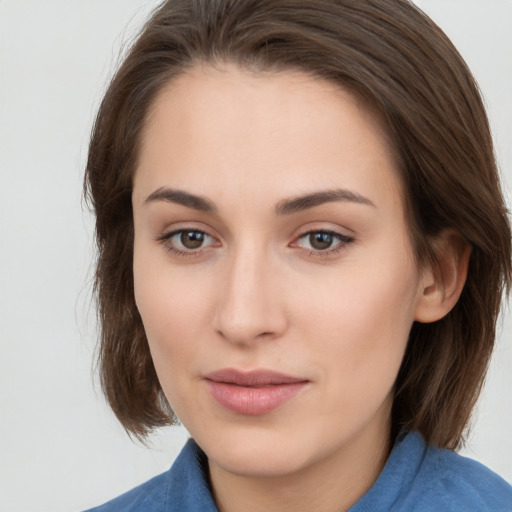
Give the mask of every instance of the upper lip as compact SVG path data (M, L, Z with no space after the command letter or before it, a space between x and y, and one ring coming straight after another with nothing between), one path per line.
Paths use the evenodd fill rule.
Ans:
M211 381L228 384L250 387L291 384L303 382L307 382L308 379L290 376L272 370L260 369L248 371L242 371L230 368L226 368L209 373L203 377Z

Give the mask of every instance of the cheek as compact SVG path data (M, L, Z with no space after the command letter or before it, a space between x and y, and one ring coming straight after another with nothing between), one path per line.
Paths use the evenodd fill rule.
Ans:
M408 260L400 261L384 258L384 254L380 263L353 265L338 281L339 285L317 287L316 293L309 295L297 315L309 333L308 337L317 340L316 349L313 353L320 363L320 356L329 363L330 378L336 379L338 387L341 379L344 389L353 389L356 396L392 386L401 363L413 321L418 278L413 266Z
M199 338L199 333L205 330L204 322L205 312L209 302L205 300L207 294L204 289L198 289L196 281L187 279L187 274L174 270L164 261L159 264L158 259L145 259L135 251L134 266L134 280L136 304L142 319L152 355L158 374L160 366L172 364L179 366L187 356L187 351L191 353L195 343ZM151 260L151 264L143 263Z
M189 423L187 413L189 409L186 397L195 396L194 389L195 381L189 377L197 375L197 356L200 351L200 340L205 329L203 320L205 313L201 310L205 308L204 293L200 293L177 275L170 275L167 266L150 265L139 267L134 264L135 295L137 306L142 319L155 369L164 392L176 415L184 422Z

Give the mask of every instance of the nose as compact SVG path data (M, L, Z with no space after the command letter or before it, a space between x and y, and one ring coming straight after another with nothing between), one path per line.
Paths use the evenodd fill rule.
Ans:
M287 318L283 302L281 301L279 270L266 251L249 247L235 252L226 264L226 269L219 293L220 297L214 318L214 327L221 337L230 342L240 345L249 345L257 341L275 339L282 335L287 327Z

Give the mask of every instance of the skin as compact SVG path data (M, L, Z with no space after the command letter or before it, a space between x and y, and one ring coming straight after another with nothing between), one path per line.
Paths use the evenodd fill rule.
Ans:
M393 154L377 117L359 104L353 96L330 83L298 72L254 74L227 64L221 68L198 67L175 79L157 98L148 117L133 187L135 295L161 385L178 417L208 456L214 497L221 511L346 511L374 483L389 453L390 412L394 385L413 320L432 321L443 315L456 299L445 302L453 294L438 290L431 271L418 269L414 261ZM203 376L226 367L244 371L266 368L309 381L297 395L270 413L254 416L230 412L213 399ZM284 202L321 191L342 189L354 195L291 211L275 213ZM326 251L313 246L308 232L337 232ZM184 246L180 230L205 234L196 249ZM183 191L206 200L202 203L168 190ZM457 264L444 265L455 271ZM462 281L455 276L449 283Z

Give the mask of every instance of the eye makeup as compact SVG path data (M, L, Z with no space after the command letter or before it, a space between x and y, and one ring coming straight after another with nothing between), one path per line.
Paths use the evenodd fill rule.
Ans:
M197 256L200 252L213 247L220 247L221 243L204 231L194 228L185 228L176 229L157 237L156 241L163 245L168 252L181 257L192 257ZM334 255L338 253L349 244L353 242L354 238L332 230L323 230L319 229L309 231L300 235L296 240L290 244L290 247L300 249L306 251L307 255L314 257L326 257Z

